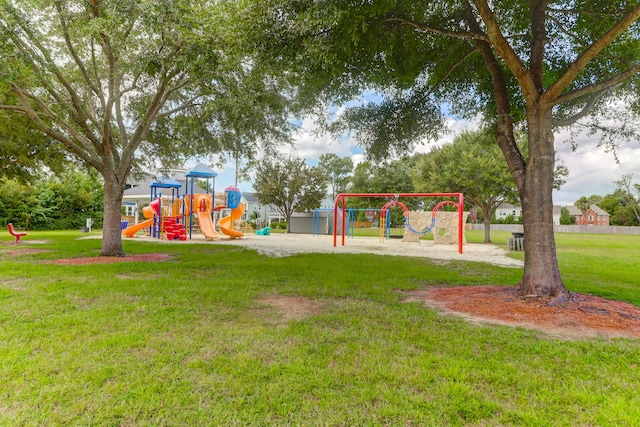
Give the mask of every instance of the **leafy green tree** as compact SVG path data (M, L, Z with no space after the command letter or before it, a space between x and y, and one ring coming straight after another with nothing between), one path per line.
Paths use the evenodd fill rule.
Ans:
M85 226L87 218L92 218L95 226L100 226L102 221L103 201L102 184L95 174L80 171L74 168L70 168L58 176L43 177L32 183L23 184L17 181L4 178L0 181L0 224L5 225L9 222L13 222L17 226L38 230L75 229Z
M253 186L256 196L263 205L272 204L287 221L287 232L290 232L290 220L293 212L307 212L319 207L326 193L326 178L322 170L317 167L311 167L306 164L304 159L292 157L287 158L272 156L264 159L257 164Z
M86 225L86 219L91 218L96 228L102 226L103 196L102 184L96 175L72 168L59 175L40 182L35 186L34 193L38 201L38 211L42 215L34 215L30 226L35 229L77 229Z
M370 161L366 161L357 165L353 175L349 189L350 192L365 193L410 193L415 191L414 184L412 178L416 165L416 157L404 157L393 161L374 164Z
M336 198L337 194L345 192L349 183L350 175L352 174L354 165L352 159L347 157L340 157L333 153L325 153L320 156L318 166L327 175L328 186L330 190L329 197L333 200Z
M260 18L268 30L258 44L266 55L287 69L287 79L298 82L300 98L313 105L348 102L365 91L378 90L383 98L346 111L342 129L351 129L370 153L383 155L389 151L406 152L416 142L435 138L444 125L439 103L446 103L450 110L469 117L481 113L496 130L496 140L512 174L523 208L523 223L526 234L524 274L518 286L518 294L556 297L555 302L566 301L568 295L559 271L553 231L554 129L576 123L602 131L611 138L601 141L613 148L620 139L633 137L633 119L625 126L606 127L601 119L604 114L624 116L611 108L610 100L624 98L630 116L640 111L640 35L637 24L640 8L637 1L605 2L598 0L570 1L561 3L538 0L523 2L511 0L458 0L438 3L410 0L364 2L355 7L351 0L323 2L288 0L265 0L248 11L259 16L247 18L255 25ZM518 146L515 134L518 125L523 125L527 131L528 158Z
M624 174L620 180L613 181L616 188L616 190L626 195L627 202L625 207L635 217L633 221L634 225L640 224L640 184L636 183L632 183L633 179L633 174Z
M8 223L12 223L17 227L28 227L29 203L32 199L33 191L30 185L18 181L14 179L9 179L3 176L0 180L0 225L5 229Z
M559 222L562 225L571 225L575 224L576 220L574 216L571 215L569 211L566 207L562 207L561 209L561 213L560 217Z
M622 225L619 220L619 216L621 207L620 194L615 190L614 193L608 194L603 197L599 204L601 208L611 215L610 218L610 225Z
M518 198L517 189L508 167L495 142L495 136L486 131L467 131L456 137L453 142L432 151L424 157L418 164L415 185L419 191L442 192L460 192L464 194L465 199L476 205L481 211L485 230L484 237L484 242L491 242L490 235L490 223L499 205L506 202L515 203Z
M60 150L53 140L41 132L34 129L29 119L25 117L8 114L0 110L0 172L4 177L17 179L22 182L31 182L43 176L42 172L46 170L58 173L65 169L68 163L64 152Z
M227 4L185 0L140 2L116 0L44 0L36 2L25 0L0 0L0 110L28 118L34 127L88 168L96 169L104 181L104 221L101 256L123 256L120 223L122 197L131 169L141 161L137 154L175 159L181 155L224 150L222 132L231 123L249 135L263 135L283 122L276 117L282 104L273 102L281 93L240 46L241 34L231 31L228 25L234 18Z
M350 185L349 191L355 193L412 193L416 191L412 179L416 165L416 157L412 156L377 164L367 161L360 163L356 166ZM367 209L380 209L387 201L380 198L355 198L348 201L348 207ZM429 201L416 198L407 198L399 200L411 210L418 210L428 208L429 202L433 203L433 200ZM391 221L395 224L401 224L403 220L403 212L398 208L391 210Z

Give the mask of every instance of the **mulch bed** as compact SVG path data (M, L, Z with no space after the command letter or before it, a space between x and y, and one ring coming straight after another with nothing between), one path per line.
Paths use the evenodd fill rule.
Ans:
M471 321L495 323L541 330L551 335L569 339L579 339L597 337L612 338L617 337L640 338L640 307L625 302L608 300L603 298L575 293L569 302L552 308L548 305L550 301L540 298L528 298L517 296L514 287L496 286L467 286L465 287L438 287L422 290L400 292L406 296L405 302L422 302L431 307L437 308L445 312L461 316Z

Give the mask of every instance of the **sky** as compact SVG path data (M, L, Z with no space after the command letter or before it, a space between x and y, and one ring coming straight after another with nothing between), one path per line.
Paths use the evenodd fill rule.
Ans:
M577 138L578 148L574 152L569 142L569 131L563 130L555 134L555 142L559 160L565 163L569 170L569 175L560 190L554 190L553 196L554 204L562 206L571 205L582 196L589 196L595 194L603 196L614 191L613 180L618 180L625 174L634 173L634 182L640 182L640 141L630 142L622 142L618 150L618 164L612 153L605 153L603 148L597 148L598 137L582 135ZM293 147L283 146L280 152L305 158L310 165L316 165L320 155L324 153L334 153L341 157L350 156L356 165L364 159L362 151L352 139L337 140L327 135L317 137L314 132L317 128L313 118L305 118L300 123L300 128L294 139L295 143ZM450 132L437 142L422 146L417 146L413 153L427 152L434 146L452 141L456 133L466 129L475 129L476 124L462 120L450 120L448 124ZM229 162L224 168L213 168L219 174L215 183L217 192L235 183L235 165ZM252 192L251 182L239 182L238 187L243 191Z

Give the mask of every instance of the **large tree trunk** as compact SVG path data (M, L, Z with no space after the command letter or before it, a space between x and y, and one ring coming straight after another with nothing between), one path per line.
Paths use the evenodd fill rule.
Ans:
M100 256L125 256L122 246L121 223L121 207L124 190L124 186L118 182L116 178L107 174L104 178L104 206L103 235L102 246Z
M518 294L523 295L535 295L543 297L554 297L554 303L560 303L566 301L568 297L568 293L561 279L557 258L553 227L553 203L552 196L555 162L554 138L551 129L551 110L544 112L537 110L528 112L529 159L527 163L525 175L519 189L523 212L523 224L525 235L524 244L525 256L524 275L518 286Z

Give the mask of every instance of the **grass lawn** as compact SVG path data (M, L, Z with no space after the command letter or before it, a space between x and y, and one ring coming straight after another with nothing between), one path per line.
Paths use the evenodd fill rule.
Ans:
M169 244L125 240L126 253L171 253L171 261L73 265L47 264L47 260L98 255L100 240L77 240L79 232L29 232L29 239L46 239L50 243L34 245L0 245L0 426L29 425L311 426L556 425L634 426L640 419L640 341L627 339L563 341L524 328L470 324L458 318L443 316L416 303L400 303L401 296L393 290L410 290L436 285L516 285L522 270L458 261L446 263L420 259L353 254L306 254L283 258L269 258L239 247L185 243ZM624 300L640 305L639 236L613 236L560 234L556 236L563 279L570 290ZM264 298L276 296L300 297L312 305L313 311L290 321ZM491 238L504 245L510 233L494 232ZM482 232L468 232L469 241L482 241Z

